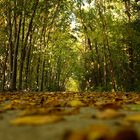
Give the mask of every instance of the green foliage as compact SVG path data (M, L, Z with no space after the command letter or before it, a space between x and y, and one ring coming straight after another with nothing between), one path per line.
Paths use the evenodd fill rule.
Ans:
M75 90L92 91L95 90L99 91L126 90L140 90L140 73L139 75L140 68L139 64L140 58L140 36L139 5L137 2L131 1L127 3L129 1L124 1L114 0L110 1L76 0L70 1L72 0L39 0L23 0L7 0L0 2L0 28L0 56L1 68L0 73L1 79L0 89L4 88L7 89L11 84L13 73L15 71L16 87L17 89L20 84L20 74L21 64L23 61L21 90L28 90L54 91ZM17 70L13 69L13 65L16 65ZM8 57L5 56L8 52ZM14 64L15 57L16 59Z

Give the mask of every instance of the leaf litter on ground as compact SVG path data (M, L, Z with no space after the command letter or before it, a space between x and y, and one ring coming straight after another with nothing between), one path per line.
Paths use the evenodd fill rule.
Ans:
M15 118L15 119L10 121L11 124L16 125L41 125L45 124L54 123L64 120L62 117L58 116L51 115L47 116L36 115L34 116L28 116Z
M27 93L21 92L23 93L14 92L16 93L0 93L0 114L10 111L18 110L19 112L14 119L9 120L10 124L15 125L32 125L34 126L52 124L63 121L64 119L67 123L65 116L75 115L73 116L79 115L81 109L91 107L91 119L95 120L102 120L103 124L102 125L94 124L88 128L82 129L75 131L71 130L67 132L66 131L64 136L66 140L95 140L99 139L110 140L120 140L124 139L131 140L138 140L137 128L127 129L130 124L140 123L140 114L138 113L139 109L140 99L140 94L136 93L110 93L106 92L100 93L84 93L76 92L78 93L70 92L60 92L52 93L54 92L42 93ZM120 122L119 129L111 131L112 126L108 126L103 122L107 120L116 120ZM82 119L90 119L85 117ZM132 111L134 113L128 113ZM115 123L111 125L116 125L115 121Z

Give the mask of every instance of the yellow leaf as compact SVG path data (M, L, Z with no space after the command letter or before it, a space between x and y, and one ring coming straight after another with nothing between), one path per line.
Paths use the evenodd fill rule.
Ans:
M68 102L68 106L75 107L79 107L84 106L84 102L83 104L80 100L72 100Z
M20 117L10 121L11 124L16 125L40 125L44 124L53 123L63 120L63 118L59 116L52 116L54 115L47 116L43 116L39 115L41 116L37 115L39 116L32 116Z
M13 104L11 103L8 104L3 107L3 110L12 110L13 108Z
M75 132L66 132L66 134L65 134L63 139L66 140L87 140L87 134L83 131L77 131Z
M111 136L111 131L109 127L105 125L96 124L98 125L95 124L91 126L88 131L88 139L91 140L106 139L107 139L109 133Z
M21 102L21 100L18 100L16 99L12 101L12 104L20 104Z
M136 122L140 122L140 114L134 114L132 115L126 116L125 119L127 121Z
M106 109L106 110L99 112L97 112L96 117L100 119L111 119L124 116L125 115L121 113L112 109Z

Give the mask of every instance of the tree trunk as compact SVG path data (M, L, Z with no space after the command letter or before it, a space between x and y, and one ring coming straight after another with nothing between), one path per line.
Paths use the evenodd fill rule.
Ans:
M107 46L109 56L110 68L111 79L112 83L112 87L115 92L116 90L116 86L115 77L113 64L112 57L109 44L108 39L106 36Z
M26 62L25 75L25 88L27 89L29 86L29 82L28 84L29 80L30 74L29 76L30 68L30 59L31 55L32 41L32 33L30 36L30 42L27 50L26 57ZM31 79L30 78L30 80L31 80Z
M23 75L23 71L24 63L26 55L26 48L28 43L28 39L30 34L32 30L33 21L35 16L39 1L40 0L36 0L35 4L33 6L33 11L29 24L27 33L25 39L23 47L21 51L21 58L20 63L19 78L19 87L17 88L22 89L22 85Z
M41 71L41 77L40 86L39 90L42 91L43 91L44 87L43 84L44 86L44 69L45 63L45 59L43 59Z
M40 61L40 56L39 56L36 69L36 87L37 85L36 91L40 90L39 89L39 73Z
M93 66L91 69L91 77L90 75L91 79L90 78L91 82L90 80L90 86L93 87L93 86L97 87L99 82L98 79L97 75L96 77L95 69ZM94 63L94 61L95 61L93 57L93 50L91 42L89 37L87 40L89 49L91 53L90 58L91 59L91 63L95 64Z
M110 68L110 72L112 85L113 90L116 91L116 85L114 71L112 58L109 44L108 35L107 25L106 20L103 14L104 11L105 13L105 9L104 6L105 8L104 4L105 6L105 1L101 1L99 7L99 14L102 24L102 29L103 37L104 47L104 51L107 50L108 54L107 52L109 59L109 61L110 65L109 63ZM102 5L103 10L102 12L101 7ZM104 62L105 64L108 62Z
M6 76L5 78L6 74L5 76L6 68L8 66L6 66L8 58L8 50L6 50L5 56L4 67L3 65L3 70L2 75L3 73L2 78L2 91L6 90L5 89Z
M132 44L132 43L131 39L129 42L128 40L128 55L129 59L128 64L128 85L127 86L128 90L134 90L134 87L133 89L135 81L134 74L134 56L133 52L134 52ZM128 1L125 1L125 12L128 18L128 24L132 23L131 22L131 16L130 9L131 11L130 6L131 8L130 0L126 0ZM131 38L131 32L130 34L128 29L128 38Z
M100 61L100 56L98 51L98 47L97 40L95 40L95 49L97 57L97 63L98 67L97 65L98 69L98 80L101 87L102 85L102 77L101 79L102 76L101 72L101 68L100 64L101 66Z
M13 50L12 35L12 24L11 17L12 19L11 14L11 10L12 12L11 7L10 1L8 2L7 11L8 9L7 19L8 33L8 39L9 53L9 84L11 85L12 74L13 62Z
M14 49L13 62L12 77L11 81L11 85L10 89L12 90L16 90L16 86L17 82L16 79L17 81L17 64L18 50L19 46L20 34L21 29L22 17L22 10L21 13L18 26L18 31L17 28L17 19L16 15L17 17L16 13L14 14L15 28L15 36Z
M104 70L104 81L103 79L104 83L104 87L107 88L107 58L106 51L105 44L103 44L104 48L103 46L103 52L104 56L103 60Z

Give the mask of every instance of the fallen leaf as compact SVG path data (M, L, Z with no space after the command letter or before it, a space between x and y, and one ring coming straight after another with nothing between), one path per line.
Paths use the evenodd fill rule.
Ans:
M72 131L67 131L64 135L63 140L88 140L87 137L87 136L86 132L82 131L78 131L70 132Z
M139 140L138 134L137 134L136 130L129 128L124 128L116 132L114 136L113 136L111 140Z
M125 117L126 122L127 121L134 122L140 122L140 113L137 114L129 115Z
M62 120L63 120L63 118L59 116L52 116L54 115L46 116L41 116L37 115L39 116L30 116L20 117L10 121L11 124L16 125L40 125L45 124L58 122Z
M72 100L68 102L68 106L73 107L80 107L84 106L84 103L79 100Z
M59 116L66 115L71 115L78 114L80 112L79 108L68 108L70 109L66 108L60 108L54 107L51 107L47 108L35 108L23 110L23 111L19 113L19 116L25 116L40 115L54 115L58 116L59 114Z
M135 105L136 104L140 105L140 101L135 101Z
M113 123L115 126L124 127L129 127L130 128L134 126L134 124L130 122L126 121L118 120Z
M103 110L108 109L112 109L117 110L121 108L121 105L116 103L117 102L111 103L102 103L98 102L94 105L96 105L98 109Z
M103 111L101 111L96 113L95 117L101 119L112 119L124 116L124 114L119 112L120 111L116 111L112 109L107 109Z
M11 103L8 104L3 107L3 109L4 111L11 110L15 109L14 108L13 104Z
M112 135L111 134L111 129L106 125L94 124L96 125L91 125L93 126L89 127L87 134L88 132L87 136L88 134L88 140L101 140L99 139L107 140L108 138L108 134Z
M98 140L102 139L104 140L108 140L109 137L107 136L110 136L111 129L107 126L105 125L95 124L89 127L78 130L70 131L66 131L66 134L65 132L63 140Z

